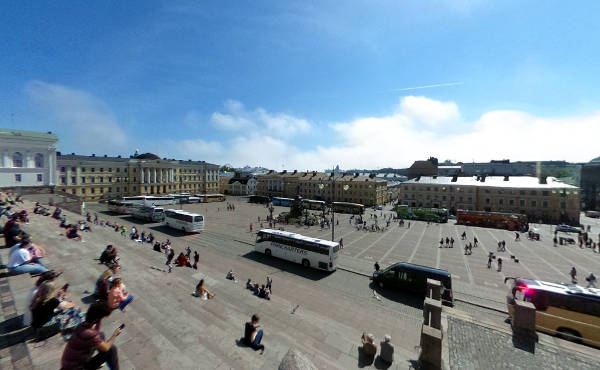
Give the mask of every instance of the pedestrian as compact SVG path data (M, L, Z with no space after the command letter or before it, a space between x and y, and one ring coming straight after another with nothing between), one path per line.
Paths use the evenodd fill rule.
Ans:
M168 253L167 255L167 259L166 264L167 266L171 266L170 265L175 253L173 249L171 248Z
M502 268L502 258L498 258L498 270L496 271L501 272Z
M339 243L340 249L343 249L344 247L343 242L343 238L340 238Z
M572 283L575 284L577 283L577 277L576 279L577 272L575 267L572 267L570 273Z
M444 243L443 237L440 241L440 244L439 248L442 248L443 246L443 241Z
M250 231L251 233L253 229L253 225L251 222L249 227Z
M410 228L411 224L411 222L408 222L407 227L408 228Z
M596 288L596 278L593 273L589 273L591 274L586 278L586 280L588 283L587 288L593 287Z
M272 280L268 275L266 278L266 288L268 288L272 293Z
M488 259L487 268L490 269L491 269L492 259L491 254L489 257L488 255Z
M377 261L376 261L374 265L375 271L379 271L380 269L380 267Z
M461 239L464 240L466 240L466 231L463 231L462 236L461 234Z
M450 243L450 240L447 236L445 239L445 243L446 247L448 247Z
M520 241L520 234L517 232L515 232L515 241Z
M97 213L94 213L94 219L93 223L96 225L98 225L98 217Z
M473 244L476 248L478 244L478 240L475 236L474 239L474 240Z
M191 250L189 246L187 246L186 251L186 257L189 259L191 255Z
M194 251L194 261L193 268L197 270L197 266L199 261L199 255L197 251Z
M454 240L452 236L450 239L450 248L453 248Z
M464 249L464 255L467 255L468 253L468 245L465 244Z

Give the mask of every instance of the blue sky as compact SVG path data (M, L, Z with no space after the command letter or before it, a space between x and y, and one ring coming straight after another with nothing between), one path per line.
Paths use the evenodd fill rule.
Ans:
M136 149L182 159L203 159L222 164L263 165L273 168L319 169L337 164L343 167L401 167L428 156L463 161L509 158L515 160L564 159L583 162L600 155L594 140L600 133L600 52L599 2L450 0L422 1L147 1L120 2L4 2L0 7L0 115L3 127L55 131L60 137L60 151L90 154L129 154ZM408 90L404 88L450 83L439 87Z

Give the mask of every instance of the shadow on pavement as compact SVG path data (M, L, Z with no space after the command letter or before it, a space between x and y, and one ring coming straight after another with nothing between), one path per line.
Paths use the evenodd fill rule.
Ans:
M414 308L422 309L423 305L424 297L420 295L407 292L401 292L395 291L391 289L381 288L375 283L371 282L369 286L374 291L379 295L387 299L406 305L410 306Z
M139 225L151 224L155 224L155 222L148 221L139 219L129 215L125 215L127 216L120 218L124 221L125 221Z
M192 234L184 231L178 230L162 225L156 225L154 226L149 226L148 228L155 231L161 232L173 237L187 236Z
M269 266L277 269L303 277L315 281L320 280L329 276L332 272L323 271L312 268L306 268L302 265L274 257L267 256L258 252L252 251L240 256Z

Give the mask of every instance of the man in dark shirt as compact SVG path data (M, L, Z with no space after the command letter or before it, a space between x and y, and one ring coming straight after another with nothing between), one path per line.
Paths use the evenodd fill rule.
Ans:
M245 328L243 342L255 350L260 350L261 356L264 352L264 345L260 344L262 337L263 333L262 329L256 329L259 327L258 322L259 322L259 318L257 314L254 314L252 317L250 322L245 322Z
M105 341L104 336L100 331L101 320L110 314L110 310L104 303L98 302L94 302L87 311L85 321L78 326L73 332L71 337L64 350L61 361L61 370L98 369L104 362L112 370L119 370L117 350L113 343L122 330L122 327L117 328L109 340ZM99 350L96 356L92 357L95 350Z
M21 235L24 232L20 228L17 222L17 217L11 217L5 224L3 230L5 241L5 248L9 248L18 243L19 241L17 237Z

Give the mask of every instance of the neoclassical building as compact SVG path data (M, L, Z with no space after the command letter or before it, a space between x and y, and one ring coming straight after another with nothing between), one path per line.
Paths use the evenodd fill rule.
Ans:
M213 194L219 192L219 166L202 161L186 161L162 158L150 153L131 156L127 158L90 155L86 156L72 154L68 155L59 154L57 158L58 180L57 189L79 196L88 201L93 201L137 195L150 195L184 193L197 194Z
M45 187L55 185L57 180L56 167L56 146L58 139L56 135L50 132L44 133L20 130L6 129L0 129L0 188L35 187Z

